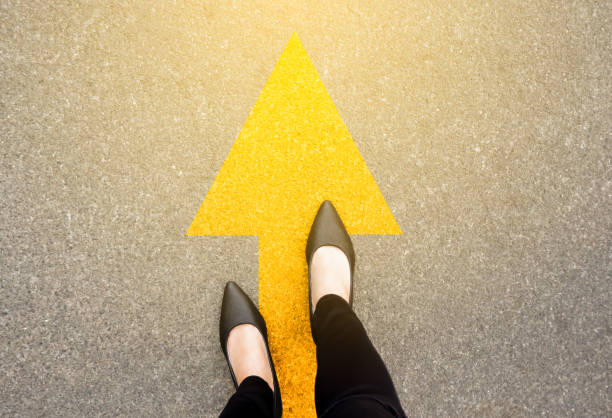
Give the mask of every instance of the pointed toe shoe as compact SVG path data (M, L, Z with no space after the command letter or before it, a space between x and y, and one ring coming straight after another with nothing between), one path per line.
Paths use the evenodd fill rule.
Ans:
M309 311L312 330L312 318L313 320L311 289L311 270L310 266L314 252L320 247L328 245L337 247L341 249L347 257L350 268L350 289L349 304L352 308L353 296L353 283L355 260L355 254L351 239L340 217L332 203L326 199L320 206L311 227L306 246L306 259L308 264L309 276Z
M251 300L235 282L229 281L225 287L221 309L220 324L219 330L221 347L226 359L228 366L235 388L238 389L238 384L230 362L227 347L227 341L231 330L236 326L242 324L252 324L257 328L263 337L266 347L268 360L272 371L274 390L273 389L274 417L277 418L282 416L282 402L277 377L268 344L267 329L265 321L258 309Z

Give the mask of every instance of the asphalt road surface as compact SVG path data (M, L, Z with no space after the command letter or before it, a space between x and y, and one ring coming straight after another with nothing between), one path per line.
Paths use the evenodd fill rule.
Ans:
M258 291L258 237L185 236L187 230L293 31L299 36L404 235L353 235L357 259L355 309L388 367L408 415L557 416L604 416L610 414L612 223L611 211L612 65L612 4L608 1L550 1L328 2L34 1L0 1L0 118L0 416L217 416L234 389L218 341L218 318L224 282L235 279L256 300Z

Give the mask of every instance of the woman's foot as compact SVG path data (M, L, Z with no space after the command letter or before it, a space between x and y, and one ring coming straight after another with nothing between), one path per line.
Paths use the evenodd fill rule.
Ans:
M350 267L348 259L344 252L339 247L326 245L316 249L313 255L310 265L312 308L314 313L317 304L320 298L328 294L332 293L340 296L349 302L350 292Z
M271 389L274 390L272 373L267 354L266 346L262 335L256 327L250 324L239 324L230 331L227 342L227 350L232 369L236 378L238 385L247 377L253 375L260 377L266 381Z

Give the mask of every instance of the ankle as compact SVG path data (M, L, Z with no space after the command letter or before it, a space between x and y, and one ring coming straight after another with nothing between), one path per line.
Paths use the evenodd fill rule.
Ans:
M324 296L328 294L335 294L341 297L348 302L350 297L350 266L347 258L343 251L337 247L333 246L322 246L316 250L311 261L311 290L313 313L319 300Z
M227 345L228 357L238 385L240 385L244 379L250 376L256 376L262 378L274 391L273 379L270 364L268 359L266 346L263 337L257 328L251 324L242 324L233 328L230 332Z

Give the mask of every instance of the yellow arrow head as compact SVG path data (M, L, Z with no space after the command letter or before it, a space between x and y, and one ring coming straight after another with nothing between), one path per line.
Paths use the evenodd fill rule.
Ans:
M211 188L206 196L186 235L257 235L280 231L302 232L309 228L320 203L326 199L331 200L340 214L349 233L360 234L401 234L401 231L297 35L293 33Z

